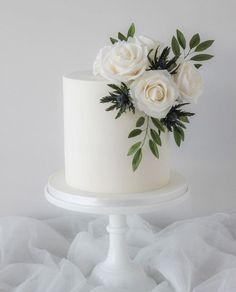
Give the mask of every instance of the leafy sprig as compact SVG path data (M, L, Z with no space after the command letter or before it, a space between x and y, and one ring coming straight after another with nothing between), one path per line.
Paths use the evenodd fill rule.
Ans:
M134 23L132 23L128 30L127 35L125 35L120 32L118 32L118 39L111 37L110 38L111 43L114 44L117 42L118 42L118 40L122 41L126 41L130 38L128 37L134 37L135 31L135 27Z
M100 99L101 104L102 103L111 103L112 105L107 108L106 111L108 111L117 110L118 112L115 118L119 118L122 114L126 112L127 110L132 112L135 113L135 108L133 104L132 99L130 95L130 90L125 83L122 82L120 86L119 86L115 84L108 84L109 87L113 89L113 91L108 93L110 94Z
M180 143L184 141L185 136L184 131L186 128L186 123L189 123L189 117L190 117L196 114L189 112L183 110L182 107L188 105L188 103L183 103L172 107L170 111L168 113L165 118L161 119L161 123L167 127L168 131L173 132L175 141L178 147L182 144Z
M176 32L176 36L172 36L171 47L174 54L174 55L180 57L182 54L184 58L185 59L191 55L193 55L190 59L190 60L198 62L200 62L208 60L214 57L213 55L209 54L202 53L198 53L204 51L207 49L214 43L214 40L208 40L201 42L201 39L199 33L194 34L188 43L188 48L187 52L185 51L187 47L187 43L186 39L184 35L181 31L177 29ZM203 65L200 63L196 63L194 64L197 69L201 67Z
M147 116L142 116L137 120L136 124L136 128L129 133L128 138L133 138L139 136L143 133L143 139L133 144L130 148L127 155L129 156L133 156L132 163L133 172L134 171L136 171L140 164L142 160L142 158L143 148L148 138L148 142L149 148L153 155L157 158L159 158L159 152L158 147L162 145L160 133L165 131L165 129L161 122L157 119L146 115Z
M158 57L158 53L159 47L156 48L153 58L152 56L151 58L151 54L153 51L153 49L150 50L147 56L149 62L149 66L147 69L147 71L154 70L168 70L171 74L175 74L178 66L177 66L176 62L179 57L178 55L173 56L175 57L169 58L170 52L170 47L165 47L160 55Z

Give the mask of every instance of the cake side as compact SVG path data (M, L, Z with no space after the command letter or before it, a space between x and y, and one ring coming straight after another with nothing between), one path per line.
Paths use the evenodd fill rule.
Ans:
M107 95L109 90L107 86L108 81L100 77L96 77L87 72L77 72L63 77L64 113L64 134L65 156L65 174L67 183L73 187L84 190L95 192L118 193L142 192L159 188L167 184L169 180L170 173L169 148L169 140L168 133L161 133L162 145L159 149L160 155L159 159L153 159L152 153L148 150L145 144L143 148L145 159L140 167L134 172L130 166L130 157L127 156L127 152L132 143L126 138L132 129L140 113L136 110L136 114L123 115L115 121L113 112L107 113L105 110L106 106L100 103L100 98Z

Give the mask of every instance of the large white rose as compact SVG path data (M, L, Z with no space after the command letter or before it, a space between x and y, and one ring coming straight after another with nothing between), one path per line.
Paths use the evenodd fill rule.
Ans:
M148 37L144 36L140 35L142 36L134 37L137 41L141 43L145 46L147 46L148 50L148 53L152 48L155 53L156 48L158 48L158 55L160 55L163 50L166 46L165 47L164 43L160 42L161 41L154 40Z
M113 45L102 48L98 54L94 63L94 75L100 75L109 80L114 81L127 82L131 80L134 80L143 74L147 66L148 60L147 61L148 48L147 46L133 38L129 38L127 42L125 41L119 41Z
M196 103L203 90L203 80L199 72L191 61L186 61L181 64L179 68L177 73L174 75L174 79L177 85L180 95L180 99L185 102Z
M140 77L135 81L131 84L131 94L134 102L138 109L146 113L147 115L158 118L164 118L175 103L178 96L178 91L176 85L172 79L171 75L165 70L156 70L154 71L147 71Z

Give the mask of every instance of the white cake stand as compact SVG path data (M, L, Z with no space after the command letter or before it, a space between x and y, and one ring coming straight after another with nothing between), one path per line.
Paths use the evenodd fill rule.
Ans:
M51 203L62 208L79 212L95 214L105 214L109 215L109 223L107 230L109 233L109 250L106 260L95 267L90 275L90 279L94 284L117 288L125 288L129 291L142 292L147 292L154 288L156 284L154 280L146 275L142 267L131 261L128 255L125 236L127 228L126 219L126 215L133 214L138 214L156 211L158 207L175 202L180 202L186 198L189 191L189 188L185 178L176 172L172 172L170 181L168 185L158 190L142 193L116 194L108 194L87 192L73 188L66 184L64 172L62 171L56 173L51 176L45 189L46 198Z

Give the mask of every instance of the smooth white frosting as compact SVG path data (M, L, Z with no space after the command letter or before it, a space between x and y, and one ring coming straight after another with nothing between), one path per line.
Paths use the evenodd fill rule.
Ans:
M156 159L150 151L147 144L143 149L143 159L138 169L133 173L131 163L132 158L127 156L127 152L131 145L141 138L133 139L128 139L129 132L135 127L135 123L140 113L133 114L128 113L115 120L115 112L106 112L105 108L109 105L100 103L100 98L108 94L107 81L102 78L93 76L92 73L84 72L76 72L63 77L64 107L64 131L65 153L65 175L67 183L73 187L87 191L109 193L120 193L141 192L151 190L162 187L168 183L170 175L169 150L169 138L167 133L162 135L162 140L163 146L159 148L160 152L160 159Z

